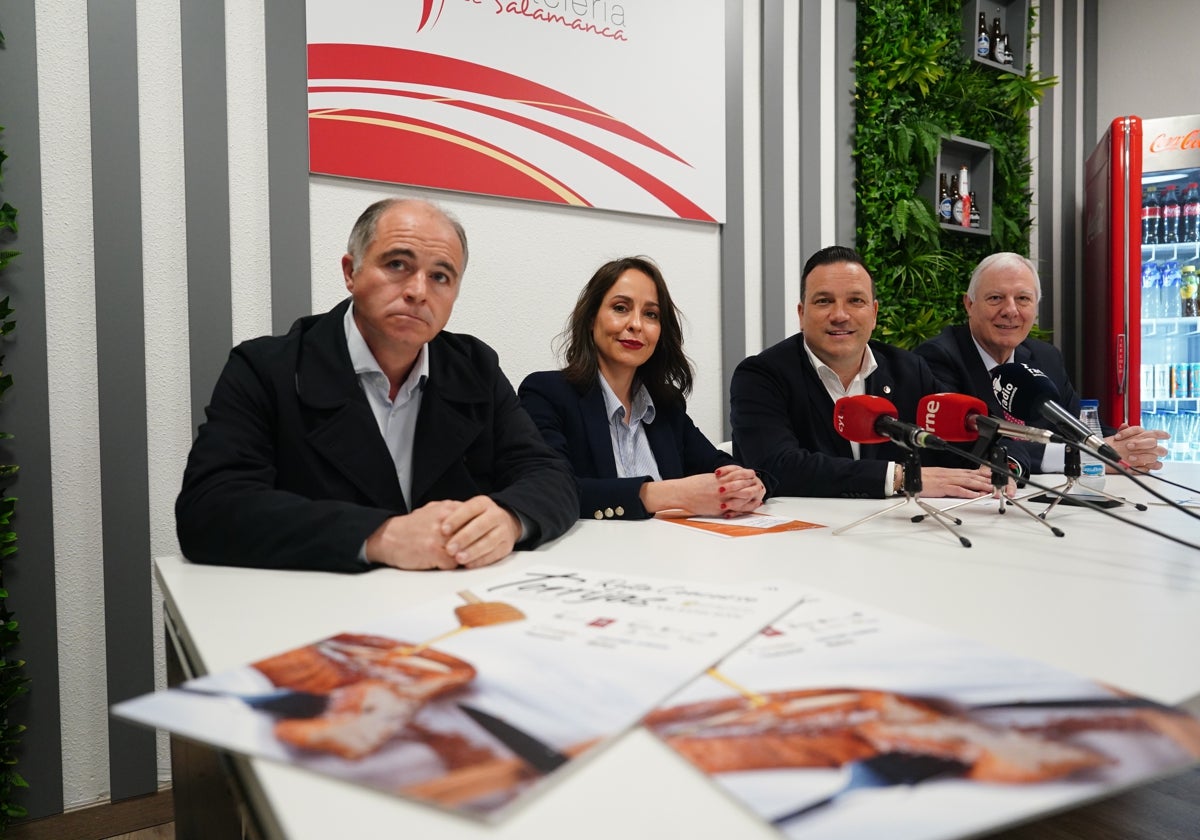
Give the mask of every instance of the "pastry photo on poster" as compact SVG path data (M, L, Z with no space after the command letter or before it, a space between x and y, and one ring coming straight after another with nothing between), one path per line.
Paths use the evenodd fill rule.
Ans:
M717 586L544 567L486 577L472 588L257 661L113 706L114 715L242 754L269 759L478 818L493 820L598 746L622 734L671 693L785 611L796 596L773 584Z
M928 840L970 836L1075 805L1193 766L1200 758L1200 721L1186 713L914 621L823 593L805 592L792 610L645 718L646 728L759 817L792 839L886 837L890 840Z

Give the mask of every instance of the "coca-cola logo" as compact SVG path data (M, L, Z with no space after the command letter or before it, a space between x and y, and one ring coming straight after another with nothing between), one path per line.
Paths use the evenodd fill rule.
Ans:
M1200 128L1195 128L1186 134L1172 135L1162 133L1155 137L1148 148L1150 153L1156 153L1181 150L1200 149Z

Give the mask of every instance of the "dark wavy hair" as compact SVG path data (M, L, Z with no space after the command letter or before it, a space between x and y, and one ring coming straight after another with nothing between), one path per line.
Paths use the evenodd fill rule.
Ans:
M663 405L685 400L693 386L693 368L683 349L681 314L673 302L661 272L655 263L644 255L613 260L601 266L583 288L560 340L565 346L565 366L563 371L568 381L580 388L594 384L599 371L598 355L593 336L594 323L607 293L621 275L632 268L649 276L656 287L659 309L660 335L653 354L637 371L636 380L644 385L656 404Z

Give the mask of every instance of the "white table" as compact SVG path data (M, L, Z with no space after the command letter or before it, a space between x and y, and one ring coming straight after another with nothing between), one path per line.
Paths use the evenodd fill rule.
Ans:
M517 553L503 562L514 568L537 564L572 565L621 573L720 582L781 577L913 617L1166 703L1179 704L1200 693L1200 553L1084 508L1058 506L1049 519L1066 533L1062 539L1014 509L1000 516L995 501L977 502L957 510L972 548L964 548L933 522L911 523L911 503L838 536L831 530L887 506L890 500L773 499L769 511L831 527L731 540L666 522L581 521L565 537L536 551ZM753 819L645 731L635 729L494 827L261 760L240 761L252 802L268 832L296 838L412 836L426 838L544 838L779 837L775 831ZM368 619L473 585L485 571L416 573L380 570L358 576L197 566L171 556L155 562L168 609L190 663L199 673L223 670L357 626ZM1117 514L1200 544L1200 520L1155 503L1145 513L1122 507ZM1161 475L1200 490L1200 464L1171 463ZM1109 476L1107 489L1144 502L1153 498L1126 480ZM1152 481L1152 486L1174 499L1200 495Z

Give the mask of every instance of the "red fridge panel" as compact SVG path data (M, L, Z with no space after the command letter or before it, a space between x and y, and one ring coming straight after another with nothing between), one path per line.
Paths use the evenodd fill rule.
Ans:
M1085 241L1083 259L1083 365L1082 396L1099 399L1103 421L1112 426L1140 421L1139 379L1140 357L1141 256L1140 252L1142 145L1142 121L1134 115L1115 119L1085 165Z

